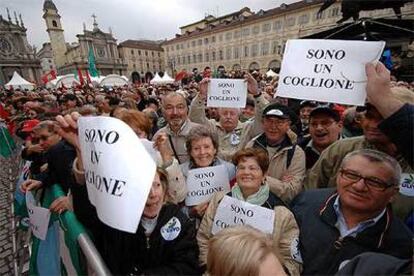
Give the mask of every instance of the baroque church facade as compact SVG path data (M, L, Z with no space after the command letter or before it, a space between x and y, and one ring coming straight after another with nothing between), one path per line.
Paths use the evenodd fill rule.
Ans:
M20 14L18 19L16 12L14 12L14 23L11 17L8 8L7 11L7 19L0 15L0 86L5 84L12 78L14 70L22 76L22 77L31 82L38 83L41 77L41 71L40 60L36 58L33 50L27 40L26 29Z
M52 0L45 0L43 7L43 18L45 21L49 37L55 64L59 75L74 73L80 68L83 72L89 68L88 59L90 49L93 51L96 67L101 75L107 75L112 74L125 75L127 71L127 64L125 64L118 51L117 42L111 31L108 33L102 31L98 26L95 15L94 17L93 30L87 30L84 24L83 33L76 36L78 41L70 44L65 41L64 30L61 22L61 18L55 5Z

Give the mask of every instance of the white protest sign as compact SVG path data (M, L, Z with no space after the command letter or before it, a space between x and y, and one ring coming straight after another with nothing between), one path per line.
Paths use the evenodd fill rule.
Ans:
M185 202L187 206L192 206L209 201L215 192L224 191L229 191L230 187L228 174L225 165L219 165L217 166L207 167L203 168L193 169L188 172L187 181L187 196Z
M161 162L162 158L159 151L154 148L154 142L148 140L144 138L139 139L147 151L150 156L151 156L155 163L160 162Z
M355 105L364 105L366 96L366 81L365 64L378 61L382 54L386 42L380 41L364 41L330 40L301 39L299 40L288 40L286 45L281 67L277 96L326 102Z
M401 194L412 197L414 197L414 174L412 173L402 173L401 176L400 186L399 190Z
M80 117L79 122L79 137L85 173L85 177L89 199L96 208L99 219L106 224L114 228L131 233L135 233L139 223L152 183L155 173L156 165L137 136L131 128L123 122L117 119L109 117Z
M31 191L26 191L26 204L29 216L30 226L33 235L42 240L45 240L49 224L50 217L50 213L49 209L41 207L36 206L36 201Z
M237 199L228 196L224 196L217 209L213 224L212 230L212 234L214 235L225 228L237 225L248 225L268 234L272 234L274 226L274 210L265 208L260 206L241 201Z
M208 85L207 102L207 107L219 107L240 108L244 108L246 104L247 90L247 81L240 79L211 79Z

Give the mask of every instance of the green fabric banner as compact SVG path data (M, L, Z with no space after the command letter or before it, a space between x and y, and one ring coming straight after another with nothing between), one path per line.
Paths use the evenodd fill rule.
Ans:
M89 72L90 76L95 77L99 77L99 73L96 67L96 65L94 53L92 48L89 48L88 58L89 68Z
M11 156L13 151L16 147L15 143L6 127L0 126L0 155L5 158L7 158Z
M78 221L72 211L66 211L59 215L52 213L50 218L48 234L45 241L40 240L33 236L32 239L32 255L30 261L29 275L67 275L75 273L78 275L85 275L87 271L85 262L81 258L82 254L76 238L81 234L86 234L86 231L82 224ZM59 184L46 188L43 200L42 207L48 208L53 201L58 198L65 195ZM64 245L58 246L62 239L58 237L63 233L63 237ZM61 256L63 250L65 255L69 257L69 261Z

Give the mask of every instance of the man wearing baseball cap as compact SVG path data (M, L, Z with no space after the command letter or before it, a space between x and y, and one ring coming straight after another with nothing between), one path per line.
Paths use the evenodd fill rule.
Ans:
M315 163L318 159L323 150L339 139L341 137L342 125L341 119L339 114L336 110L332 109L328 106L319 106L312 110L309 117L309 130L310 136L299 143L305 153L306 157L306 169L310 169Z
M262 126L264 132L251 140L246 147L254 147L261 148L267 152L269 156L269 165L268 174L266 177L266 181L271 191L286 202L291 201L302 189L302 183L305 173L305 155L302 149L293 142L296 137L291 137L293 133L290 129L291 120L294 113L286 106L275 103L269 105L263 110L262 117Z

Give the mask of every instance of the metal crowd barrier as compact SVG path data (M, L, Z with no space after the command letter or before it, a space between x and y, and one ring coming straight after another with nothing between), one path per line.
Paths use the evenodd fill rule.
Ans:
M71 211L68 210L59 215L52 214L50 219L54 220L58 219L60 227L65 233L65 241L68 240L77 244L82 252L86 259L89 273L96 275L112 275L103 260L82 224L77 220L75 214ZM59 185L56 184L44 190L43 207L47 207L56 199L62 196L65 196L65 194ZM33 247L32 254L36 253L36 243L41 242L37 238L33 237ZM81 256L74 256L71 254L71 260L78 263ZM31 260L31 267L33 267L33 254ZM87 271L83 272L87 274Z

